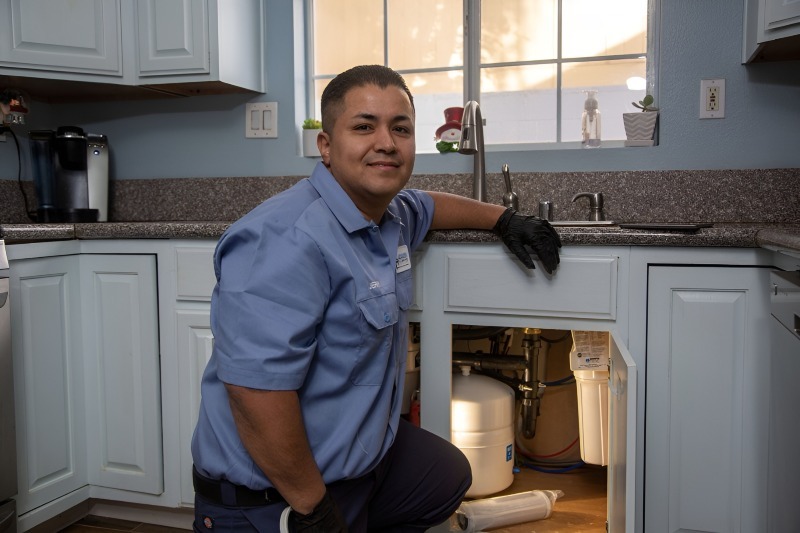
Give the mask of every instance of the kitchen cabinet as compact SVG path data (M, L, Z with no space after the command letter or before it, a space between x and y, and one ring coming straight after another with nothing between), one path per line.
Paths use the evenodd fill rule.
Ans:
M767 455L769 370L767 321L769 316L768 268L739 266L652 265L648 267L647 310L646 432L644 510L645 531L649 533L664 531L765 531L767 515ZM696 254L695 260L702 260L702 254Z
M167 93L188 95L247 91L264 92L264 35L265 13L263 0L137 0L133 2L110 0L53 3L45 0L0 0L0 75L148 87Z
M795 402L797 387L797 378L800 374L800 268L796 265L800 255L794 254L795 267L782 272L776 271L771 273L770 286L771 314L770 321L770 336L772 343L770 353L770 381L769 444L769 484L767 492L768 508L767 532L800 531L800 510L795 502L800 486L800 458L797 453L797 443L800 438L800 427L797 423L797 412ZM791 255L785 258L791 262Z
M196 245L180 245L175 248L176 266L176 298L177 357L180 370L179 382L180 436L180 503L187 506L194 506L194 492L191 475L193 462L191 451L191 441L200 406L200 385L202 376L213 349L213 337L210 326L210 301L215 282L213 267L213 254L215 242Z
M87 442L84 396L83 349L81 331L80 281L78 273L78 255L13 260L13 247L9 247L12 342L17 430L18 480L17 512L19 516L88 485L86 448Z
M163 489L160 385L155 255L99 255L87 254L80 256L81 299L85 366L88 470L89 484L159 495Z
M454 325L491 326L610 332L611 369L609 383L611 449L607 485L609 531L710 530L764 531L766 505L767 366L766 361L768 302L766 281L773 254L762 249L704 249L613 246L568 246L562 249L561 264L555 275L525 269L500 243L425 243L414 255L414 301L408 318L421 324L421 425L449 440L450 418L452 331ZM118 503L127 512L142 503L141 517L151 519L157 510L193 506L190 442L198 412L200 378L214 346L210 328L210 298L215 283L212 258L216 240L91 240L9 246L12 280L15 374L20 424L20 472L26 484L19 501L28 510L20 522L32 526L54 515L55 504L66 509L91 497ZM140 460L132 448L119 447L109 463L96 441L108 437L110 430L123 432L124 439L146 441L162 463ZM136 369L119 339L147 336L155 319L157 352L138 350L147 363ZM161 485L133 482L161 467ZM112 463L124 466L108 479L96 472ZM72 455L49 458L45 469L41 457L49 453L70 448ZM46 436L44 452L28 452L29 443ZM149 398L135 409L125 404L138 402L140 393ZM116 416L134 422L123 428ZM103 381L121 383L119 392ZM182 515L191 524L188 508Z
M159 495L163 490L163 483L157 290L155 256L151 254L130 255L82 254L77 241L9 246L12 306L12 349L14 361L18 460L18 510L20 530L26 530L92 497L105 497L112 488L131 494Z
M745 0L744 7L744 26L743 63L758 61L785 60L793 60L800 59L800 2L783 0Z
M137 0L136 5L138 61L135 84L188 95L200 92L215 92L226 89L242 89L261 93L265 92L264 66L265 42L264 35L265 9L263 0Z
M449 440L451 436L452 330L454 325L490 326L595 331L610 331L609 407L610 415L609 437L610 459L607 476L608 530L612 532L634 531L637 461L637 423L639 404L637 363L627 348L627 307L617 304L628 300L627 282L629 249L617 247L578 247L562 249L559 270L551 277L541 269L527 270L499 243L485 244L430 244L419 251L421 268L415 274L415 282L422 285L420 311L410 312L410 319L421 323L421 422L423 427Z
M122 62L120 7L120 0L99 0L95 2L54 2L46 0L3 0L0 4L0 67L31 70L40 73L48 71L81 74L102 78L122 77Z

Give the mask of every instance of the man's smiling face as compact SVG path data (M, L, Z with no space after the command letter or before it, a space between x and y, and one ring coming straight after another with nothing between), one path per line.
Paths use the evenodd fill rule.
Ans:
M397 86L378 87L372 83L348 90L330 133L322 133L318 139L318 144L323 161L337 181L366 217L378 223L391 200L406 184L412 172L415 157L414 110L405 92Z

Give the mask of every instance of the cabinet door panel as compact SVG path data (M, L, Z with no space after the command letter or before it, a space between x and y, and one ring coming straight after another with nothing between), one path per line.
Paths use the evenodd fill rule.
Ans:
M84 325L84 334L86 339L87 371L91 384L87 406L91 463L89 469L90 482L95 485L156 494L163 492L160 385L155 260L153 256L121 256L83 255L81 259L84 316L88 318Z
M179 384L180 392L181 502L187 505L194 505L194 493L191 475L192 464L191 441L200 406L200 385L203 373L212 353L213 339L210 327L210 309L201 310L177 310L178 350L178 358L181 371Z
M646 531L764 531L765 515L767 404L768 383L766 349L768 342L763 326L768 304L763 289L767 284L767 271L762 269L691 267L651 267L648 296L645 509Z
M87 0L63 2L55 2L48 0L5 0L1 5L4 12L0 22L0 62L16 64L30 68L89 73L118 76L122 74L119 0Z
M173 74L190 73L208 73L210 69L208 17L207 1L179 0L139 0L137 4L139 55L139 77Z
M614 319L616 315L616 300L618 267L619 259L613 256L577 256L562 254L557 276L547 276L542 269L530 271L522 268L506 254L491 256L478 253L466 253L454 252L447 255L445 297L446 310L456 312L514 314L559 317L563 316L598 319Z
M36 259L13 262L11 268L12 343L15 382L19 491L17 503L20 515L87 484L81 348L78 335L73 333L79 324L77 257L62 257L51 259Z
M765 5L765 29L768 30L779 28L796 24L800 24L800 1L794 0L766 0Z
M634 360L616 332L611 332L610 337L609 400L609 441L610 457L608 469L607 494L608 505L607 524L609 533L622 533L633 530L633 520L636 502L636 473L637 369Z

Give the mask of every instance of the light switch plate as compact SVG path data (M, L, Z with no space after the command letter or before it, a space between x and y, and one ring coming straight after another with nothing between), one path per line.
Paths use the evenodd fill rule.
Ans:
M246 129L245 134L246 138L278 138L278 133L277 127L278 121L278 102L259 102L246 104Z

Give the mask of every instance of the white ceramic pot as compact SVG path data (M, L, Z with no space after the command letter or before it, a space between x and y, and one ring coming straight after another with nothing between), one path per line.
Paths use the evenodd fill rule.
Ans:
M317 140L318 134L323 130L319 129L302 129L303 157L321 157L317 145Z
M648 112L639 112L623 113L623 121L627 139L626 146L652 146L656 124L658 116L658 112L654 111Z

